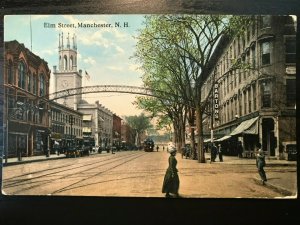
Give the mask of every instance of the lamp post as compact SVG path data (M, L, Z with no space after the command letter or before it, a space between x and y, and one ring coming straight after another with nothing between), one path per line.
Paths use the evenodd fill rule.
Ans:
M69 118L69 123L71 127L71 133L70 131L71 135L71 145L73 145L73 129L72 128L74 121L75 117L74 119L73 115L70 115Z

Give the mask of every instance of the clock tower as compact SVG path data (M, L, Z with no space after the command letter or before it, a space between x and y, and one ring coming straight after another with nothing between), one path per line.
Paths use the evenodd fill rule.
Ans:
M82 70L77 71L77 52L76 35L74 34L72 38L72 46L69 44L71 43L69 33L67 35L64 40L64 35L62 32L59 36L59 44L58 48L59 58L59 65L53 67L54 83L54 92L62 91L63 90L82 87ZM56 100L59 103L65 105L76 110L79 103L82 97L81 95L76 95ZM66 44L63 42L66 41Z

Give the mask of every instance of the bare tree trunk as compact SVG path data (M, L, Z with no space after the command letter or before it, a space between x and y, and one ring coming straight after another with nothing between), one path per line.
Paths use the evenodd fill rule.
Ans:
M198 142L197 146L198 160L199 163L205 163L205 157L203 145L203 134L202 117L202 112L201 108L197 103L196 110L196 119L198 134Z

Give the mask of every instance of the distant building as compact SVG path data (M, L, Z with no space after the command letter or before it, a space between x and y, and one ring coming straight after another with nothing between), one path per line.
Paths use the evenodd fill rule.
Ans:
M119 149L121 145L121 125L122 119L118 116L115 114L113 114L113 121L112 138L112 145L118 148Z
M122 121L121 128L121 140L123 144L124 145L131 146L135 145L135 133L133 129L124 121Z
M208 107L210 111L213 107L212 117L206 117L204 126L206 138L210 137L210 130L213 128L215 141L222 142L229 154L236 154L236 146L238 141L242 142L244 149L244 154L253 154L256 143L262 143L263 149L269 156L279 157L282 154L280 146L287 142L296 141L296 29L295 22L291 16L253 16L253 21L245 30L243 34L231 38L223 36L216 49L211 61L211 71L202 90L203 98L209 94L212 98ZM209 92L213 86L213 92ZM240 66L235 67L235 65L244 65Z
M45 153L49 147L49 137L50 133L49 126L49 105L47 101L49 92L49 87L50 71L48 67L48 63L33 53L22 44L15 40L11 41L5 42L4 65L5 102L6 106L5 116L6 120L6 139L7 157L16 157L19 153L24 156L40 155Z
M94 140L95 145L100 146L106 148L112 145L113 136L112 138L113 133L112 128L113 130L113 113L109 110L100 104L99 105L99 101L96 101L95 104L91 104L82 99L78 105L78 111L83 114L83 138L89 138Z
M82 125L82 121L83 115L79 112L63 105L59 104L55 102L51 101L49 104L51 111L50 123L51 136L50 149L52 149L55 142L62 146L69 146L73 143L79 142L83 140Z

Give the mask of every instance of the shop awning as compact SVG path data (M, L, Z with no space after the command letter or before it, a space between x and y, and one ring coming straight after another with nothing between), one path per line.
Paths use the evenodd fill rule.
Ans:
M258 132L257 125L256 121L257 121L259 117L257 117L244 121L238 126L230 133L230 136L237 135L242 133L249 134L257 134Z
M83 115L83 121L91 121L92 119L92 115Z
M225 135L227 136L223 136L223 137L216 140L215 141L217 142L226 140L232 137L229 135Z
M92 131L90 127L83 127L82 130L83 133L91 133Z
M205 140L202 142L206 143L210 143L211 142L211 138L207 139L203 139ZM213 140L215 141L215 137Z

